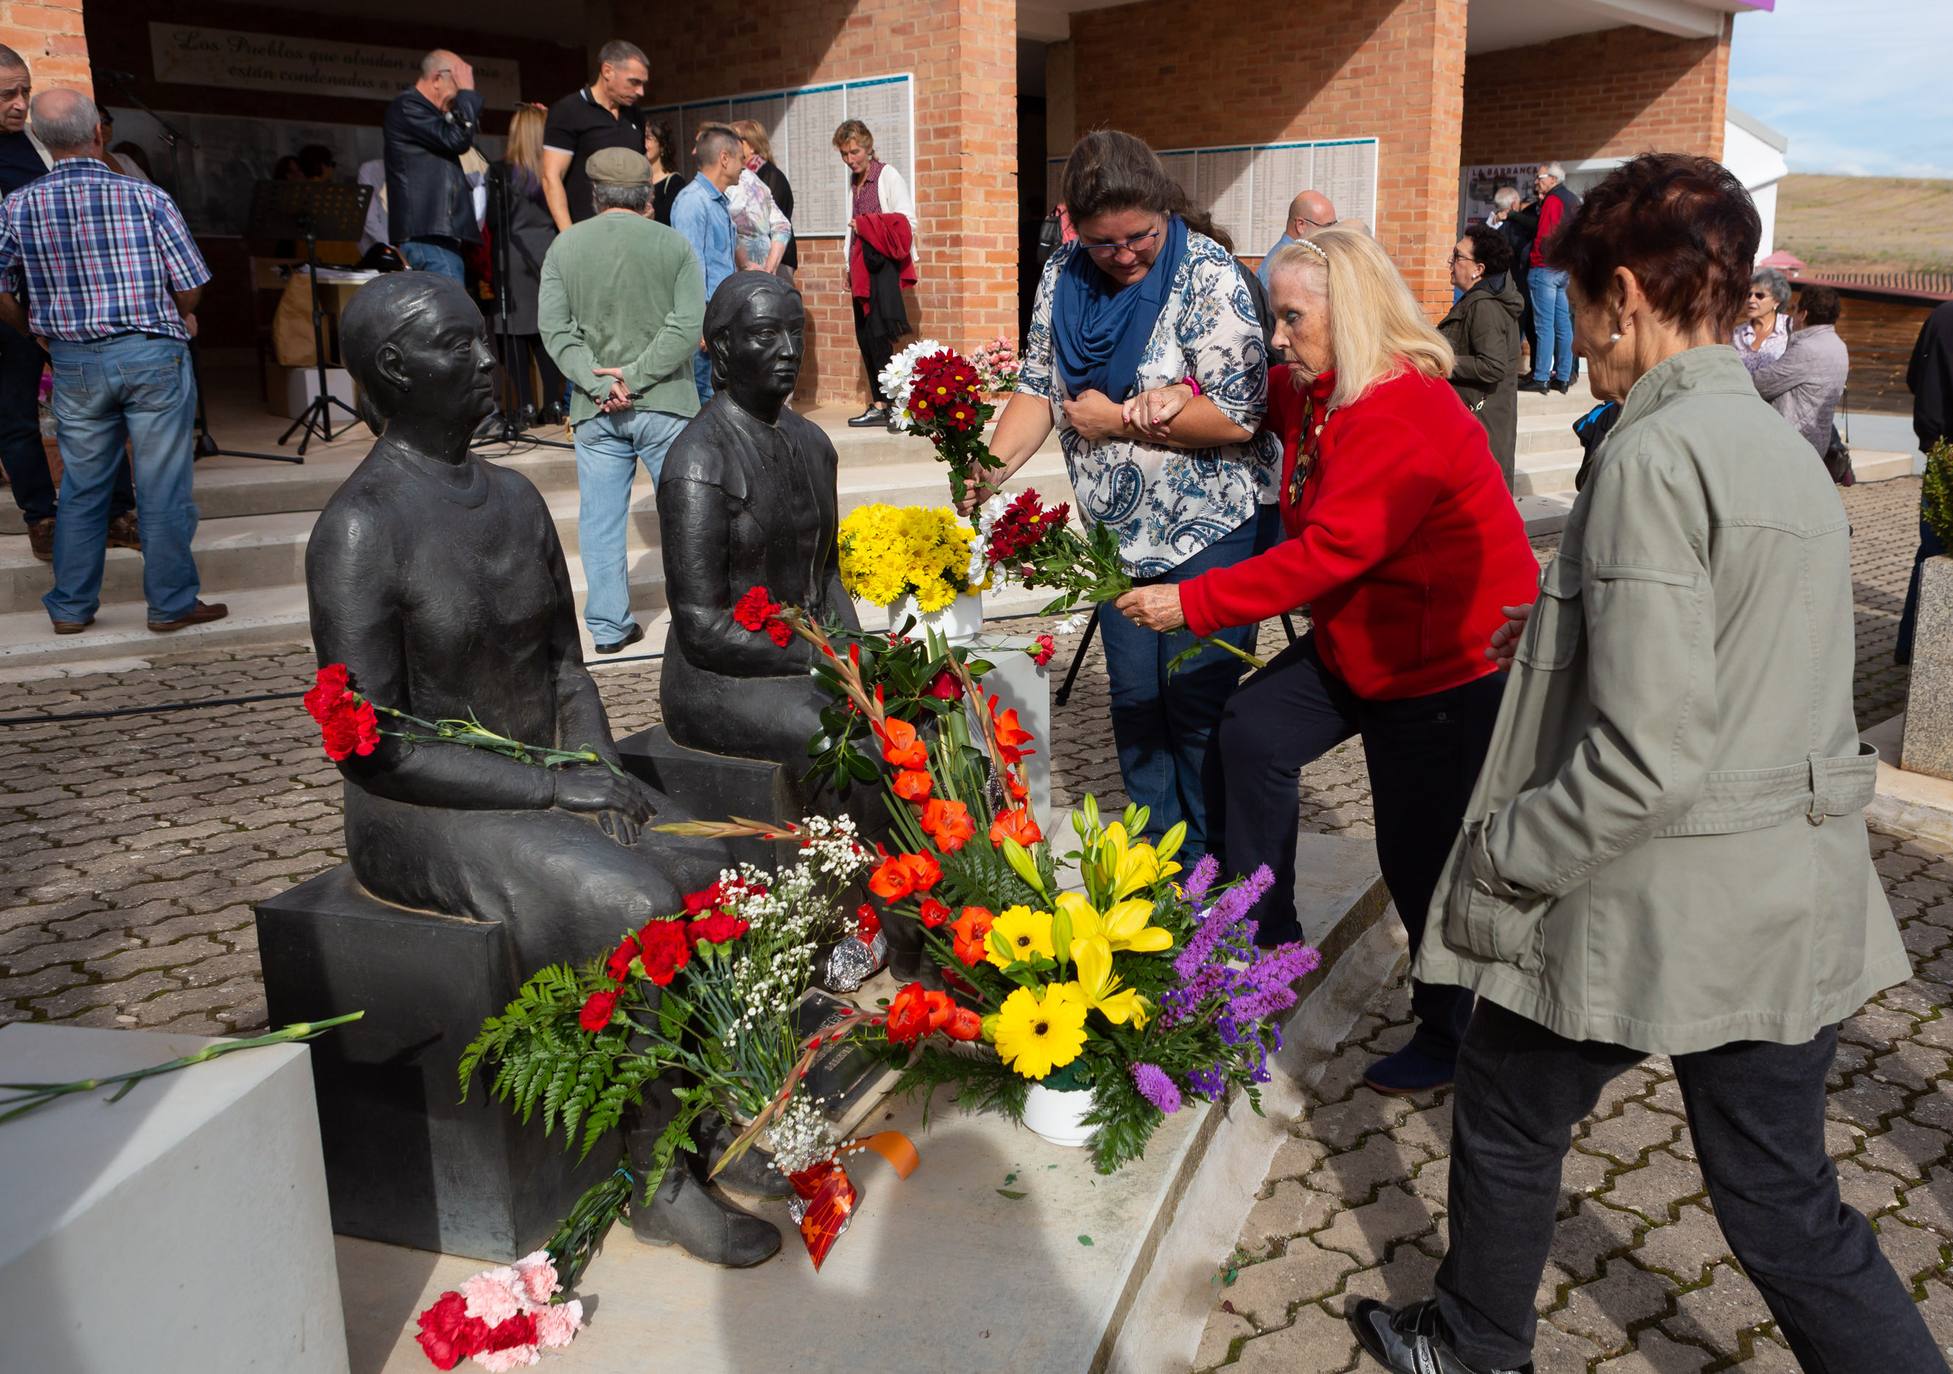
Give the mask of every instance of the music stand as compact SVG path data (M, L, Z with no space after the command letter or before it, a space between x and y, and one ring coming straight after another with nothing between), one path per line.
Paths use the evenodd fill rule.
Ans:
M333 441L332 407L336 405L356 422L361 419L353 407L329 392L323 323L324 313L318 290L317 240L357 240L362 234L372 188L361 184L305 181L259 181L255 186L247 238L256 239L305 239L306 263L310 284L318 392L278 441L282 447L302 428L305 432L296 450L301 459L314 435Z

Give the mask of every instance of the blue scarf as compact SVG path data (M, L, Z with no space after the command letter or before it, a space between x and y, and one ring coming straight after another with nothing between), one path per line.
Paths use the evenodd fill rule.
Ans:
M1187 248L1189 230L1180 215L1169 216L1158 254L1145 278L1120 290L1095 264L1081 243L1056 281L1052 317L1054 357L1068 397L1096 389L1115 402L1127 400L1135 390L1137 369Z

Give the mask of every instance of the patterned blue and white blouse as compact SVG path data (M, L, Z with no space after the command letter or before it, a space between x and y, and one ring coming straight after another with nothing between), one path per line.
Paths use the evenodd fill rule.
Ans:
M1223 415L1253 432L1245 443L1191 451L1118 438L1089 443L1064 421L1062 386L1053 358L1052 317L1055 283L1078 244L1063 244L1045 266L1022 359L1017 391L1050 400L1081 515L1114 528L1128 570L1137 577L1160 576L1256 516L1258 504L1275 500L1281 458L1278 438L1259 432L1266 405L1267 352L1249 291L1231 255L1206 236L1193 232L1137 371L1139 391L1176 383L1191 374Z

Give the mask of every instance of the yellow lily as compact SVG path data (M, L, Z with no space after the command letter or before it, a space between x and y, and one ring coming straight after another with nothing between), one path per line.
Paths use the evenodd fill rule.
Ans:
M1136 1028L1143 1028L1148 1017L1147 1003L1135 990L1122 988L1120 979L1114 974L1111 948L1101 935L1073 942L1072 953L1079 977L1071 986L1086 1006L1099 1011L1115 1024L1125 1024L1129 1019Z
M1111 950L1130 950L1136 952L1156 952L1172 948L1172 936L1166 929L1148 924L1155 905L1148 899L1130 899L1117 902L1102 913L1079 893L1062 893L1056 900L1056 906L1070 919L1072 940L1102 938Z
M1130 839L1123 823L1116 822L1107 828L1098 846L1097 865L1099 875L1106 888L1105 901L1116 902L1181 871L1181 865L1161 857L1154 845L1143 840L1135 841Z

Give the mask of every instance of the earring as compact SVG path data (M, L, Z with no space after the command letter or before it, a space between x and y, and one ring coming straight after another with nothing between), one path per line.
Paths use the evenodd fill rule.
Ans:
M1609 334L1609 343L1618 343L1623 337L1620 332L1616 331Z

